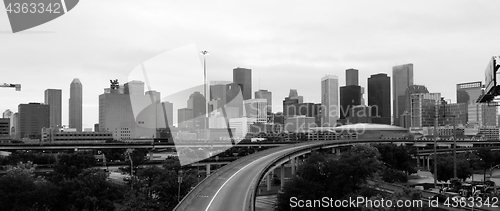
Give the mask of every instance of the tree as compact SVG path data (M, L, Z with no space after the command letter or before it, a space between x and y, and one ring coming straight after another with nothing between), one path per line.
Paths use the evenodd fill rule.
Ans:
M454 163L453 156L451 155L441 155L437 157L437 180L445 182L453 178L454 176L454 172L453 167L454 169ZM457 175L458 179L464 180L471 176L473 172L469 162L464 155L457 155ZM434 173L434 169L432 167L431 169L431 173Z
M82 153L73 153L71 154L63 154L58 156L58 160L54 166L54 172L60 177L69 178L73 178L77 177L81 173L82 173L84 169L90 168L94 166L96 162L94 156L90 154Z
M376 144L375 146L381 154L381 161L382 161L393 168L407 173L408 174L415 173L416 171L411 165L412 158L411 157L412 150L404 146L398 146L394 144Z
M283 193L278 195L278 210L290 210L289 201L291 197L296 197L302 199L320 199L326 195L334 199L340 199L355 194L361 190L367 179L373 178L375 172L379 171L382 167L382 163L378 160L380 156L376 148L366 145L357 145L344 153L339 158L326 154L322 154L317 152L313 152L303 165L300 166L296 177L292 178L291 182L286 183L283 190ZM294 210L300 210L295 207Z

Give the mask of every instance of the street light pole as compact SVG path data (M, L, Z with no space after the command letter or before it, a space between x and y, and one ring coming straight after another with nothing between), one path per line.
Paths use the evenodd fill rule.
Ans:
M434 176L433 174L434 180L434 188L438 187L437 186L437 132L438 118L439 104L435 105L435 115L434 132L434 163L433 161L434 167Z
M457 164L456 147L456 116L454 115L447 115L450 116L453 118L453 146L453 169L454 179L458 178L457 177ZM443 117L446 117L446 108L447 100L445 100L442 98L441 98L443 106L444 104ZM450 102L451 104L451 99Z
M178 202L180 202L180 194L182 179L182 175L183 171L181 170L179 170L178 175L178 184L179 182L178 191Z
M210 54L209 53L208 51L204 50L205 51L201 51L201 53L203 56L203 60L204 78L204 89L205 105L205 114L204 125L204 129L209 128L207 127L208 109L208 101L209 101L207 97L207 80L206 63L206 55Z

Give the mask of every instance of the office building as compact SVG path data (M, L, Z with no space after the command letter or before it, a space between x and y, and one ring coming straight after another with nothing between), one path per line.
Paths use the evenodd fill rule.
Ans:
M321 93L322 115L322 126L325 127L331 126L332 127L336 125L339 115L339 95L338 76L332 75L325 75L321 80Z
M259 90L255 92L255 99L266 99L267 103L267 111L268 113L272 113L272 92L271 92L267 90Z
M393 119L394 125L400 126L400 122L399 119L400 115L404 113L405 109L405 101L401 102L401 99L404 99L405 94L408 87L413 85L413 64L403 64L405 65L394 66L393 69L393 87L392 85L393 91ZM403 96L403 98L400 97Z
M464 103L468 104L475 103L477 100L482 94L482 83L483 82L479 81L477 82L473 82L457 84L456 88L457 96L456 94L457 99L457 103Z
M359 82L358 71L357 69L347 69L346 72L346 86L359 86Z
M18 125L19 119L19 113L17 112L13 114L11 119L10 120L10 134L11 138L15 139L17 136Z
M45 97L44 103L50 106L50 126L51 128L55 128L62 127L62 90L58 89L46 89L44 93L44 99Z
M297 90L293 89L291 89L289 93L289 96L285 98L285 99L283 102L283 113L285 117L286 118L290 116L294 116L297 115L295 106L300 103L303 103L303 96L299 96Z
M9 109L8 109L2 113L2 118L12 118L13 112Z
M434 126L435 122L435 118L437 106L441 104L441 93L417 93L410 95L411 108L409 114L411 117L411 127L427 127Z
M178 109L178 127L181 128L190 129L194 128L194 123L193 116L194 118L194 113L193 109L187 108L181 108L183 109Z
M267 122L267 100L265 99L250 99L244 101L245 113L245 117L249 118L253 118L258 122L264 123Z
M10 118L0 118L0 139L5 138L9 138L10 132Z
M382 124L391 125L391 112L390 77L382 73L380 74L371 75L368 79L368 106L370 106L372 110L371 112L372 116L372 122L378 124Z
M17 127L18 129L16 133L17 137L15 138L20 139L26 138L33 139L41 139L41 128L50 128L50 109L49 105L38 103L30 103L28 104L20 104L18 107L19 119L17 123L18 125Z
M229 122L232 130L234 127L234 132L233 136L235 140L241 140L245 138L248 132L250 132L250 126L255 123L256 123L256 119L255 118L251 118L244 117L240 118L233 118L229 120Z
M249 69L237 67L238 68L233 69L233 83L234 83L238 84L241 90L243 98L243 100L246 100L251 99L252 95L252 73L251 69Z
M370 112L372 112L372 108L369 106L361 105L358 105L350 107L350 114L347 118L349 124L366 123L372 123L373 114Z
M131 95L144 95L144 82L135 80L134 80L124 84L124 94Z
M166 128L163 110L159 103L152 103L151 95L139 94L141 89L134 85L141 84L138 80L133 83L127 83L128 91L124 91L119 86L113 86L110 88L106 88L104 93L99 96L99 132L112 132L114 140L126 140L138 138L152 138L155 134L155 128ZM134 93L132 94L126 94L124 93Z
M78 78L76 78L71 82L70 87L69 112L69 127L72 128L76 128L78 132L82 132L82 84Z
M350 86L346 86L340 87L340 119L345 119L350 116L350 111L352 107L359 105L361 105L362 97L362 89L360 86L354 85L348 85Z
M441 101L441 103L438 110L439 110L438 117L439 115L438 122L438 126L452 126L455 124L456 127L463 127L467 124L468 120L467 118L468 116L468 108L467 103L448 103L445 101ZM454 121L453 119L455 119L455 123Z
M316 122L315 124L316 119L313 117L301 116L294 116L286 119L284 125L284 130L290 133L306 132L309 128L316 127Z
M477 125L480 127L497 127L498 125L498 116L497 114L498 110L498 106L491 106L487 104L477 103L473 103L468 105L468 124L473 125Z
M192 109L193 111L193 121L193 126L197 129L204 129L206 126L206 102L207 104L205 97L199 92L193 92L195 93L191 94L187 102L187 108Z
M167 101L163 102L162 103L162 108L164 109L164 113L166 114L168 125L166 126L170 127L173 127L174 122L173 121L173 103L171 103Z

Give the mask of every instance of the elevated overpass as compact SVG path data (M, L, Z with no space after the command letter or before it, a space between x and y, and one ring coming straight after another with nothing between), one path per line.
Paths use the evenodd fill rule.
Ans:
M332 141L326 141L306 142L273 148L250 155L239 159L223 167L213 174L206 178L187 194L174 210L179 211L190 210L188 211L202 210L207 211L211 210L215 211L222 210L238 210L253 211L255 204L255 198L259 181L273 169L296 157L318 149L333 148L355 144L367 143L405 143L409 140L336 140Z

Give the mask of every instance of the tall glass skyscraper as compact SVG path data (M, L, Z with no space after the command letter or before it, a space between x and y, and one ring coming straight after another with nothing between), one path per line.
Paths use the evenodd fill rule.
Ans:
M406 64L393 67L393 121L394 125L400 126L399 116L403 114L406 109L406 105L405 100L400 99L405 99L405 92L409 86L413 85L413 64L409 63L411 64ZM403 96L403 98L400 97Z
M322 114L322 126L327 127L332 127L336 125L338 118L338 114L340 109L339 106L339 95L338 76L334 75L325 75L321 80L321 92Z
M238 68L233 69L233 82L239 85L242 92L243 100L247 100L252 98L252 73L251 69L242 68L238 67Z
M50 127L53 128L58 127L62 127L62 90L58 89L46 89L44 93L44 103L49 105L50 109Z
M71 82L70 87L69 109L69 127L72 128L76 128L77 132L81 132L82 130L82 84L78 78L76 78Z
M380 74L371 75L368 79L368 106L371 106L371 115L373 115L372 120L373 123L391 125L391 109L390 98L391 100L390 91L390 77L382 73Z

